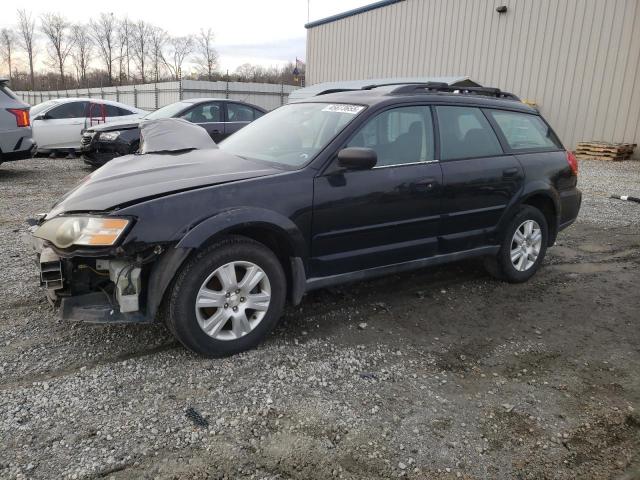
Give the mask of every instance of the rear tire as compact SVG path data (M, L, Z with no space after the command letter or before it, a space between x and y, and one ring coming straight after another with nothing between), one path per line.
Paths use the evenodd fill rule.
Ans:
M261 243L239 236L229 236L209 246L190 258L180 270L171 288L167 304L167 327L184 346L197 353L210 357L228 356L254 347L263 340L277 323L284 307L286 295L286 277L279 261L273 252Z
M499 252L496 257L485 257L485 267L489 274L498 279L512 283L522 283L530 279L538 270L545 256L548 242L548 225L545 217L542 212L534 207L525 204L514 217L506 228Z

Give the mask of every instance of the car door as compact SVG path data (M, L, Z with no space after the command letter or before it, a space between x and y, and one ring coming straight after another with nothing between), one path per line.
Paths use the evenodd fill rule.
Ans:
M61 149L80 149L80 142L81 132L85 125L85 121L87 113L88 102L84 101L69 101L52 108L46 112L35 117L33 121L33 130L34 138L40 150Z
M434 255L437 251L438 223L440 212L441 167L434 157L433 124L431 111L428 106L416 105L388 109L368 119L344 146L372 148L378 155L377 165L373 169L348 171L334 168L335 162L314 181L314 208L313 212L311 269L314 276L326 276L404 262Z
M448 253L467 250L489 244L501 218L524 184L524 172L519 162L513 155L505 153L489 120L480 108L468 106L442 106L435 107L439 132L440 158L443 176L442 205L442 219L440 229L440 253Z
M179 117L199 125L205 129L216 143L222 140L225 136L224 111L221 102L204 102L196 105Z
M225 137L226 137L234 133L250 123L255 119L262 115L262 112L258 111L247 105L230 102L226 102L226 110Z

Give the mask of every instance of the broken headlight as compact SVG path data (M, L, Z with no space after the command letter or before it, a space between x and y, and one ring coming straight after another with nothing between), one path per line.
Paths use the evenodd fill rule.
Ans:
M67 248L73 245L84 246L113 246L118 240L129 225L130 221L122 218L84 216L66 216L62 217L56 217L43 224L32 234L36 237L49 241L59 248Z

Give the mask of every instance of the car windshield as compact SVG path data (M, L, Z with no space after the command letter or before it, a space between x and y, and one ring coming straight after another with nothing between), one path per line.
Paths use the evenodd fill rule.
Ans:
M359 105L319 103L296 103L281 107L254 121L219 144L220 148L238 156L272 162L295 168L300 168L311 160L366 107Z
M159 109L144 116L143 118L151 120L169 118L171 118L189 106L191 104L184 102L177 102L172 104L165 106Z
M31 106L30 113L33 117L34 116L40 113L50 107L60 102L54 100L50 100L38 104L32 107Z

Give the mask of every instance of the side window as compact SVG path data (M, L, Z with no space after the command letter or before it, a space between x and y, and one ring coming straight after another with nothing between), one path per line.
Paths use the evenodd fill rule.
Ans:
M259 118L265 114L261 111L256 109L252 109L253 111L254 116L254 120Z
M444 106L436 107L440 137L441 160L501 155L503 152L496 135L488 121L480 109L472 107Z
M511 149L516 150L533 149L540 148L544 149L553 148L560 148L560 143L546 123L538 115L496 110L488 110L490 114L498 125Z
M222 116L221 105L218 103L202 103L194 107L180 117L193 123L201 123L222 122Z
M80 118L84 118L86 114L87 106L87 102L81 101L76 101L63 104L50 110L46 115L51 119L59 119Z
M248 106L240 104L234 103L227 103L227 116L229 122L250 122L254 120L254 114L255 110Z
M125 110L113 105L109 104L105 104L105 117L116 117L131 114ZM94 107L93 111L94 115L98 112L99 113L101 112L101 108L99 107ZM128 113L122 113L126 111Z
M121 107L117 107L117 108L119 112L119 116L125 116L134 115L134 112L131 111L123 108Z
M370 119L352 138L346 146L351 147L363 147L370 148L376 151L378 158L377 166L385 166L419 162L434 159L434 144L432 118L429 106L412 106L397 108L385 111Z

